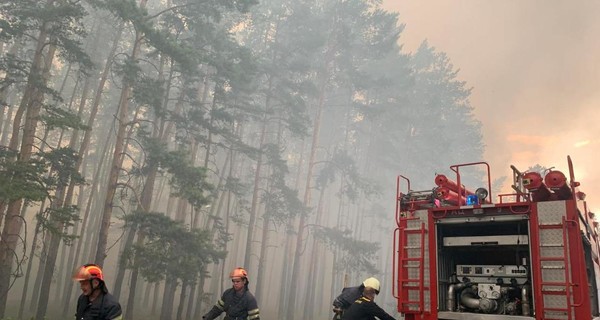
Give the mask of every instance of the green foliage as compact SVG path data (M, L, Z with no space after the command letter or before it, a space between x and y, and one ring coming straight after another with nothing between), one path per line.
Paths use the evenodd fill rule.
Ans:
M78 115L68 110L63 109L57 106L51 105L44 105L45 113L40 116L40 119L45 123L49 130L57 128L65 129L70 128L78 130L87 130L90 128L82 122Z
M318 188L325 188L335 180L337 174L343 176L345 183L341 191L341 195L347 198L351 201L357 200L360 196L364 196L368 198L379 193L377 186L374 182L364 177L360 174L353 158L349 156L347 152L337 148L330 161L325 161L322 168L319 173L316 182Z
M301 152L297 138L306 137L309 126L310 107L323 106L318 144L339 146L326 160L318 150L315 160L320 170L316 188L340 191L340 213L349 202L366 199L380 192L372 180L387 181L397 173L411 172L411 179L429 176L433 169L478 158L482 152L480 129L468 100L470 91L446 56L425 43L413 54L401 54L397 39L404 26L398 24L397 15L381 11L378 1L265 1L246 14L256 0L178 0L148 3L148 9L140 8L137 0L54 1L53 7L40 0L5 0L0 7L0 40L10 49L22 44L22 51L0 57L0 90L30 82L41 92L55 100L46 103L41 117L48 129L59 128L87 129L73 113L64 110L58 93L51 88L59 83L56 76L48 81L30 70L32 44L44 23L49 22L49 43L58 46L60 57L67 61L76 61L86 69L90 64L80 45L85 36L82 20L95 23L81 5L86 3L109 12L131 37L133 32L140 37L135 57L124 54L134 46L127 40L121 41L111 72L121 77L123 83L110 79L102 101L100 115L113 116L108 107L115 104L115 94L122 86L131 85L133 107L140 120L129 127L138 130L137 124L148 120L150 111L159 118L155 129L173 125L176 129L159 138L140 130L140 144L128 148L134 161L143 152L143 166L132 170L142 176L157 170L168 177L174 195L186 199L197 209L207 204L214 191L205 168L194 166L184 149L195 143L209 151L210 160L223 161L224 152L232 152L236 171L261 156L265 163L260 183L264 217L279 226L309 212L294 190L288 187L289 174L286 159L298 159ZM170 274L185 281L194 279L206 264L224 255L213 248L223 248L231 238L221 217L213 217L215 235L210 236L201 231L192 230L158 213L135 213L125 217L127 225L146 237L143 243L127 249L125 262L136 263L148 281L157 281ZM28 201L57 200L51 196L72 181L83 182L73 169L77 159L72 150L59 149L39 154L26 162L16 161L18 155L8 150L0 150L0 199L7 200L23 198ZM339 255L338 265L349 270L375 273L373 259L379 248L378 244L353 239L351 231L318 227L313 231L316 237ZM228 176L223 189L232 193L236 209L229 217L233 222L245 223L251 183ZM49 221L71 226L76 217L76 207L47 209L39 218L45 228L69 241L71 236L55 228ZM374 217L375 222L388 221L385 208L360 201L360 210L349 210ZM260 150L253 146L263 125L267 128L266 144ZM66 64L55 63L52 76ZM293 164L306 169L306 158ZM103 57L107 48L101 48L97 58ZM11 97L19 97L19 92L9 92ZM341 180L341 190L332 183ZM110 25L103 19L100 28ZM175 144L171 140L171 132L175 132Z
M79 157L73 149L65 147L52 150L48 152L42 152L36 153L36 157L44 160L49 171L50 172L42 177L47 189L57 189L56 194L48 197L52 204L42 213L37 216L42 228L58 236L69 246L76 237L76 235L67 233L68 227L73 226L75 221L79 220L79 210L77 206L73 205L62 205L62 198L67 187L71 182L76 185L84 183L84 179L76 169L76 165ZM54 203L59 200L60 206Z
M229 192L231 192L232 196L237 202L236 206L246 211L250 211L250 204L248 200L248 195L251 191L251 184L243 181L236 177L228 176L224 185L223 189ZM247 216L243 214L243 210L236 210L231 213L230 218L234 223L241 225L247 225Z
M257 65L256 58L249 49L238 44L229 32L223 32L220 39L215 37L220 35L216 34L211 37L211 44L212 50L208 52L205 58L206 62L217 70L213 80L217 83L215 95L220 98L233 97L237 94L242 93L252 93L257 86L253 82L257 73Z
M198 63L196 57L191 49L173 39L168 33L154 28L147 19L142 23L135 23L143 32L147 41L155 48L161 52L175 60L181 66L182 70L191 71L195 69Z
M298 197L298 191L290 188L286 185L285 178L288 172L288 168L286 163L281 157L281 148L273 144L265 144L264 148L264 152L266 159L266 164L270 167L272 172L269 178L270 188L263 193L260 200L265 204L265 212L263 217L270 220L279 225L287 223L295 217L308 213L310 209L306 207Z
M48 152L40 152L36 154L40 159L45 160L47 165L51 171L50 173L44 180L48 186L66 186L72 181L77 184L81 184L85 181L76 168L76 164L79 158L75 150L67 147L63 147L54 149Z
M23 56L28 56L23 53L18 55L8 54L0 57L0 74L3 74L0 78L0 90L3 90L12 86L21 86L28 82L33 85L34 88L40 92L51 97L56 102L62 102L62 98L58 92L49 86L39 73L31 73L31 62L25 58L20 58ZM42 101L42 105L46 103Z
M230 192L234 195L239 198L244 198L244 195L248 194L249 189L249 185L247 183L243 183L239 178L228 176L224 185L224 189Z
M6 0L0 7L0 40L8 43L28 38L40 30L43 24L47 23L48 41L58 47L58 53L65 61L77 63L82 67L82 71L93 67L90 58L84 51L80 41L87 35L83 25L83 19L88 15L80 1L54 1L49 5L46 1L26 0Z
M207 264L224 257L224 252L216 250L211 242L210 232L198 230L188 230L181 224L159 213L153 212L149 213L137 212L125 217L126 225L135 227L140 233L145 235L144 244L137 244L124 252L123 257L129 268L138 267L143 277L150 282L157 282L169 275L184 281L193 282Z
M402 173L409 175L415 190L428 188L432 172L438 172L453 164L480 161L483 154L483 146L481 142L481 125L475 118L469 100L471 90L464 81L458 80L458 72L443 52L438 52L425 41L415 53L409 56L401 55L391 55L376 64L371 64L375 68L365 69L370 79L376 79L380 86L367 87L354 99L360 115L367 121L356 122L357 131L370 133L365 136L369 141L360 141L364 145L369 144L368 149L362 151L369 156L370 176L379 180ZM484 180L481 172L474 180Z
M238 120L244 106L249 99L244 99L241 92L251 87L253 82L251 76L254 72L253 57L248 49L241 45L233 36L231 29L243 18L240 14L256 1L251 0L198 1L180 0L170 3L171 7L161 7L155 15L149 14L148 10L139 6L135 0L87 0L93 7L106 10L122 21L132 25L144 41L141 52L148 52L146 59L132 60L128 58L118 65L118 71L124 78L124 82L133 85L133 98L140 105L150 106L157 116L167 121L172 121L177 125L176 138L177 142L186 144L192 140L201 144L213 144L219 136L228 141L231 147L255 156L255 150L248 146L231 131L234 121ZM202 194L188 189L200 186L186 179L185 175L198 179L204 179L202 169L193 169L189 165L168 168L167 162L160 162L161 168L169 170L173 173L172 183L183 186L177 190L177 194L193 201L197 207L207 202L202 199ZM154 73L155 68L146 68L145 62L153 63L159 57L172 67L173 82L165 86ZM215 103L208 109L198 96L198 83L203 81L214 96ZM177 90L183 100L177 99L177 112L170 111L166 95ZM173 153L169 158L178 158ZM209 130L212 138L208 140Z
M80 184L84 182L83 178L75 168L78 157L71 148L59 148L46 152L39 152L26 162L17 160L15 152L5 149L0 149L0 199L4 201L10 201L22 199L28 202L48 199L53 203L58 200L51 192L59 187L64 191L69 182ZM65 227L72 226L78 219L78 208L74 206L61 206L51 205L41 214L37 216L43 228L63 239L69 245L77 236L65 232ZM64 197L64 193L56 196ZM56 227L58 225L65 226L60 228Z
M24 199L30 201L39 201L50 196L50 191L60 185L65 186L72 180L76 183L83 183L84 181L80 174L75 170L75 164L77 160L77 156L73 150L69 148L58 148L49 152L37 153L28 161L22 161L16 160L16 152L6 149L0 149L0 199L10 201L20 199ZM50 170L50 174L46 173Z
M215 235L214 243L216 248L222 248L222 250L225 250L227 246L227 243L233 239L232 233L227 232L227 228L226 221L220 217L216 216L210 216L213 221L213 226L212 228Z
M78 238L77 234L72 234L65 232L69 229L65 228L75 225L73 223L79 220L79 211L78 206L73 205L56 208L52 207L47 207L45 211L41 214L37 214L37 218L41 227L55 235L57 235L64 241L66 245L71 245L74 240ZM57 224L63 226L62 228L56 228Z
M208 143L207 132L210 131L213 136L220 136L229 144L228 147L237 151L252 159L257 159L260 151L256 148L247 144L237 135L230 130L235 123L242 120L235 113L237 112L231 108L227 108L217 107L208 112L195 106L181 115L171 115L171 120L175 122L180 130L176 138L178 142L183 143L192 138L199 143L204 144ZM223 147L224 143L215 142ZM215 143L214 139L210 143Z
M16 83L23 81L27 76L28 72L29 62L18 58L14 55L10 54L7 54L0 57L0 71L4 72L6 75L0 78L0 91Z
M188 44L178 40L176 34L172 34L169 29L160 29L154 22L155 17L149 16L147 10L138 6L135 0L88 0L92 5L98 8L106 9L124 21L129 22L140 32L144 35L145 41L160 52L170 57L179 64L182 71L194 71L200 62L198 53ZM222 16L232 9L239 10L246 10L255 0L229 0L227 1L183 1L162 13L168 16L169 25L176 25L181 28L186 27L194 29L197 24L205 21L218 22ZM176 24L175 17L181 20L181 24ZM235 65L230 61L229 65Z
M26 31L34 29L37 21L23 18L27 13L38 1L32 0L25 0L21 1L4 1L0 7L0 41L8 42L24 33ZM31 17L31 14L27 15Z
M0 39L6 42L22 37L26 33L39 29L42 21L43 13L46 8L42 1L32 0L20 0L18 1L4 1L0 7Z
M48 196L49 189L43 176L47 169L47 163L41 159L35 157L25 162L20 161L16 161L17 153L11 150L2 148L0 151L0 199L7 201L22 199L30 201L40 201Z
M282 126L295 137L303 137L307 135L310 120L308 114L307 106L318 93L317 86L311 79L311 66L315 53L307 42L320 36L321 32L315 33L310 30L304 30L308 26L313 27L313 16L307 12L298 13L292 8L286 9L286 5L273 5L269 3L261 3L252 13L252 22L241 33L243 40L252 51L256 66L256 74L251 82L256 85L253 96L258 105L256 115L259 120L265 117L267 121L271 119L277 119ZM278 20L287 22L278 24L276 28L272 23ZM272 17L268 20L265 16Z
M171 176L170 182L172 187L172 192L174 195L185 199L197 209L204 205L208 204L211 194L214 189L213 185L207 181L206 168L200 167L194 167L188 163L186 153L176 152L170 152L165 162L167 169Z
M83 23L83 19L89 15L80 1L55 1L53 6L44 10L44 18L53 20L50 35L51 42L61 48L58 55L66 61L77 63L83 68L81 70L85 72L93 67L91 60L83 48L81 40L87 36Z
M263 218L267 218L279 225L287 223L295 217L308 213L310 210L304 206L298 197L298 192L284 185L279 185L273 188L262 195L261 200L265 205L265 212Z
M315 238L326 245L331 251L336 250L339 254L338 265L337 267L347 271L358 272L363 272L370 274L377 274L378 272L373 262L380 247L378 243L369 242L355 239L352 236L352 231L348 230L340 230L335 228L319 227L314 230Z
M289 169L288 169L286 161L282 157L283 147L271 143L267 143L263 145L263 152L266 158L266 164L270 166L275 173L279 174L281 180L285 175L289 173Z
M139 171L144 174L151 167L156 166L166 171L170 176L170 182L172 194L187 200L194 207L199 208L204 205L208 204L214 190L214 186L207 180L206 168L200 167L196 167L192 165L186 152L178 151L168 151L166 144L161 142L156 138L149 137L148 134L142 131L140 135L144 149L147 155L145 167Z
M164 81L153 79L149 77L145 76L140 76L134 84L133 89L133 97L136 102L140 105L145 105L150 106L158 117L164 116L164 111L163 113L162 106L165 92L164 87Z
M131 84L135 83L142 73L142 71L140 67L139 62L128 57L122 61L117 62L114 67L116 74L122 76L125 83L129 83Z

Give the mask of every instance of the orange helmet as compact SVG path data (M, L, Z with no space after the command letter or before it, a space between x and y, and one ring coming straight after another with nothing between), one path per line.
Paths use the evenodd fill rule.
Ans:
M77 270L76 271L73 276L73 280L77 281L97 279L101 281L105 281L103 279L103 274L102 270L98 265L94 264L87 264L82 266Z
M240 267L236 267L230 274L230 278L248 278L247 276L247 272L244 268Z

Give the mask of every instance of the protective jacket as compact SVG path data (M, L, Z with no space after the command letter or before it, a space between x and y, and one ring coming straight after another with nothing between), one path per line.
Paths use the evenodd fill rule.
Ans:
M76 315L76 320L122 320L122 310L118 301L109 293L101 293L94 301L90 302L88 296L82 294L78 299Z
M203 316L203 319L212 320L218 317L221 313L225 312L225 320L259 320L260 318L259 311L256 299L246 288L239 293L236 292L233 288L229 288L223 293L221 298L206 315Z
M341 294L333 301L333 306L342 309L346 309L352 305L354 301L360 298L364 289L364 285L359 285L361 286L343 288Z
M395 320L395 319L378 306L375 302L364 296L355 301L343 314L341 320L375 320L376 318L382 320Z
M343 288L341 294L335 299L333 303L334 309L335 314L333 319L340 319L344 311L351 306L353 302L360 298L364 289L364 285L360 284L362 285L355 287L349 287Z

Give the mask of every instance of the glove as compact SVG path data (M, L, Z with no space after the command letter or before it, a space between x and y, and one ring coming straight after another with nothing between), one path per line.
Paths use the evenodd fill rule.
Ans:
M333 310L334 313L338 314L342 313L343 310L342 309L338 307L334 307Z

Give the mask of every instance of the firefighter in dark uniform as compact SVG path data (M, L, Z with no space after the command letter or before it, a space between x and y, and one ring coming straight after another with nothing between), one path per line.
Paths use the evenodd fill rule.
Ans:
M246 270L242 268L236 268L229 274L232 282L232 287L223 292L221 299L217 302L209 312L202 317L203 319L212 320L218 317L221 313L225 312L225 316L224 320L259 320L260 318L259 311L256 299L248 289L248 278Z
M371 277L364 280L360 286L351 287L347 287L342 289L342 293L334 300L333 305L334 316L333 319L337 320L341 319L343 312L347 309L358 299L362 296L364 288L368 286L375 288L379 288L380 284L376 278Z
M92 264L87 264L80 267L73 275L73 280L79 281L82 293L78 299L76 313L76 320L122 320L122 311L119 303L108 291L105 284L102 270L98 265Z
M377 319L384 320L396 320L387 313L374 302L374 298L379 292L379 284L378 280L375 287L373 287L366 285L360 298L355 301L343 314L341 318L343 320L373 320Z

